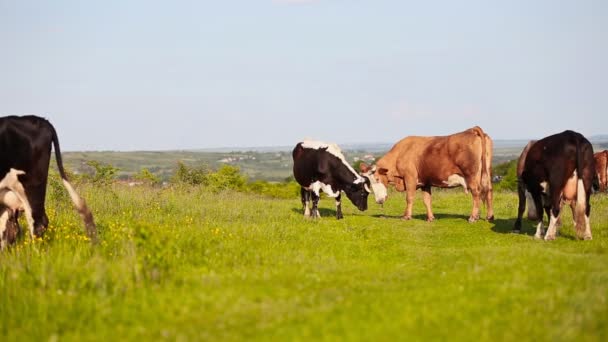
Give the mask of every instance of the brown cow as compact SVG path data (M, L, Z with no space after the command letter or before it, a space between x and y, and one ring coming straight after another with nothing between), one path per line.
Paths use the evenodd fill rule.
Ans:
M487 205L487 220L493 220L491 172L492 148L493 144L491 139L480 127L476 126L465 131L447 136L424 137L418 136L407 137L396 143L389 152L376 163L375 167L370 169L367 165L362 165L361 171L368 174L385 185L393 184L397 190L401 192L406 191L406 208L402 219L411 220L413 202L415 195L416 189L421 188L424 193L423 198L427 213L427 220L431 222L434 218L431 207L431 187L449 188L463 185L466 194L470 189L473 199L473 206L469 222L473 222L479 219L480 199Z
M608 171L608 150L605 150L594 154L596 172L599 182L599 191L602 192L606 191L608 187L608 179L607 175Z

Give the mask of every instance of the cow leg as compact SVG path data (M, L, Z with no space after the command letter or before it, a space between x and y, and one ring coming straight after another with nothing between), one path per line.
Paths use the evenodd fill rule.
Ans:
M479 218L480 217L479 212L481 196L481 192L478 185L473 181L472 180L467 182L473 198L473 206L472 210L471 215L468 220L470 222L476 222Z
M338 219L342 219L343 217L341 206L341 194L339 194L336 198L336 218Z
M543 230L543 220L542 203L541 196L539 195L534 195L533 193L532 197L536 208L538 208L537 211L539 213L538 218L538 222L536 230L534 237L537 239L542 239L544 233Z
M591 205L590 202L591 191L590 190L590 186L588 186L589 191L585 191L586 202L585 215L585 230L583 235L583 239L586 240L592 240L592 235L590 227L590 221L589 221ZM574 211L574 207L573 205L573 209Z
M309 206L310 197L310 193L307 189L301 188L301 200L303 208L304 217L310 217L311 214Z
M406 191L406 208L403 216L402 219L406 220L410 220L412 217L413 202L414 202L416 190L416 180L409 179L407 180L403 180L405 181Z
M432 200L431 195L431 187L429 184L428 186L424 186L422 189L423 193L423 201L426 208L427 214L427 221L430 222L434 220L435 219L433 214L431 205Z
M556 238L557 228L557 223L560 217L561 213L561 209L562 201L561 196L558 191L554 191L554 189L559 189L559 186L557 186L557 182L551 181L550 184L550 191L547 206L549 218L549 225L547 231L545 235L545 241L553 240Z
M523 180L518 180L518 200L519 198L518 211L517 218L514 225L513 232L518 233L521 231L521 228L523 213L525 209L526 203L525 187L523 184Z
M486 217L487 221L492 221L494 220L493 203L493 193L492 189L490 189L486 192L485 197L485 203L487 212Z
M549 226L545 235L545 241L554 240L555 240L557 231L557 222L560 216L561 212L559 208L559 203L556 208L551 208L550 213Z
M48 226L48 218L46 214L44 206L45 202L46 182L43 184L34 186L26 184L24 184L25 191L32 210L32 217L34 221L34 231L29 233L32 238L34 235L40 238Z
M312 210L311 217L314 218L319 218L320 216L320 214L318 208L318 204L320 197L316 192L312 191L310 193L312 197Z

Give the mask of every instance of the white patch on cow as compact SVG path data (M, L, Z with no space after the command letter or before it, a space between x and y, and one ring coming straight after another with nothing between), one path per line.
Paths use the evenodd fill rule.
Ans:
M557 226L556 228L558 218L554 216L552 212L551 211L550 217L549 226L545 235L545 241L552 240L554 240L556 236L557 230Z
M372 169L362 176L370 180L371 189L374 194L376 203L381 204L385 202L387 197L387 190L386 186L375 178L374 173L376 169L375 164ZM370 192L367 187L365 188Z
M536 232L534 237L537 239L542 239L543 231L543 224L541 219L537 225Z
M7 241L4 240L4 234L7 228L7 225L10 217L10 213L9 210L4 210L4 211L0 216L0 250L5 248L7 245Z
M358 184L364 181L364 180L352 167L346 160L346 159L338 145L334 143L328 143L317 141L310 140L306 140L302 142L302 147L312 149L326 149L326 151L341 160L341 161L352 173L355 177L354 184Z
M341 202L340 201L336 201L336 205L338 208L341 204Z
M541 182L540 185L542 189L542 192L546 194L548 193L548 184L545 180L544 182Z
M308 201L306 201L305 204L304 216L306 217L310 217L311 213L311 210L310 210Z
M336 192L332 189L331 185L325 184L319 181L315 181L311 186L311 190L318 196L320 195L320 191L322 191L330 197L335 198L339 196L341 192Z
M465 178L457 174L453 174L448 177L447 181L443 181L443 183L450 187L462 186L464 189L465 193L468 193L468 190Z
M525 194L528 211L528 218L531 219L537 219L538 217L538 212L533 198L531 194L526 189Z

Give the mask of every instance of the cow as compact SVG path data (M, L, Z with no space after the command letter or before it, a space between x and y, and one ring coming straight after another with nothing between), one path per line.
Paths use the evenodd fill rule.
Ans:
M582 134L573 131L567 130L561 133L555 134L534 142L530 142L523 151L518 164L518 193L519 201L517 218L514 225L514 232L520 232L523 213L526 205L526 191L531 199L528 203L529 207L528 212L535 213L538 221L535 238L539 239L543 238L543 207L549 219L549 226L544 237L546 241L555 239L562 205L566 200L574 203L574 211L573 215L576 223L577 236L588 240L592 239L589 221L591 188L595 171L592 145Z
M596 174L600 192L605 192L608 188L608 175L607 177L608 169L608 150L605 150L594 154Z
M17 177L26 173L12 168L0 182L0 250L16 241L16 237L19 230L18 217L18 212L24 210L29 230L31 235L33 235L34 225L34 221L32 215L32 210L26 195L22 184Z
M379 159L372 168L362 163L361 171L376 181L386 185L391 184L400 192L406 191L406 207L402 218L409 221L412 217L412 208L416 190L420 188L424 193L423 198L427 215L427 222L435 219L431 207L431 187L449 188L459 186L464 188L465 193L471 192L473 199L473 208L468 222L473 222L479 220L480 200L487 205L487 220L494 220L492 200L491 170L492 150L493 143L490 137L480 128L476 126L462 132L446 136L409 136L396 143L386 155Z
M528 220L533 221L539 220L539 214L532 197L530 193L526 190L525 183L523 182L521 177L524 170L525 162L528 152L536 140L531 140L524 148L518 159L516 170L517 181L517 187L519 199L519 203L518 210L524 211L527 203L528 205L527 216ZM560 203L560 207L567 203L570 205L572 212L574 218L575 215L575 201L563 200ZM561 226L561 215L555 224L559 227ZM541 220L543 215L541 207ZM515 233L519 233L519 230L516 230Z
M67 190L74 205L84 222L86 233L93 242L97 242L97 231L92 214L85 202L77 193L69 182L63 166L58 138L55 128L48 120L37 116L29 115L25 116L9 116L0 118L0 174L6 174L12 168L26 172L19 176L31 208L34 228L30 232L30 237L41 236L48 226L48 218L45 211L45 199L51 153L52 148L54 148L56 161L63 184Z
M297 144L293 150L293 171L294 177L301 187L301 200L305 217L319 218L318 203L321 190L329 196L335 198L336 204L336 219L343 219L341 205L341 192L344 191L353 204L361 211L367 210L368 196L371 192L369 179L358 174L346 160L338 145L316 141L306 140ZM383 186L375 185L376 192L380 198L386 196L381 193ZM309 203L312 199L312 209L309 208Z

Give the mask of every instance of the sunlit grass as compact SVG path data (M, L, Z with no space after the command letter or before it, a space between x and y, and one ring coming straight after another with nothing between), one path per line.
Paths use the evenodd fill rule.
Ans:
M299 198L282 200L233 192L214 194L198 188L169 189L114 187L83 189L98 224L101 243L92 248L84 233L78 216L67 203L48 202L50 226L44 237L31 242L28 237L0 254L0 340L182 340L207 340L258 339L283 340L334 339L378 340L410 339L491 340L606 340L608 317L608 198L602 195L592 197L592 241L576 241L569 211L564 214L564 225L557 240L549 243L533 240L534 224L527 222L523 234L510 234L517 205L514 193L496 193L496 221L468 224L471 197L456 191L435 191L433 204L437 221L426 223L420 197L414 208L415 220L401 221L404 205L403 195L394 193L383 209L371 203L368 212L360 212L344 200L344 220L336 221L333 200L321 200L322 220L310 221L302 218Z

